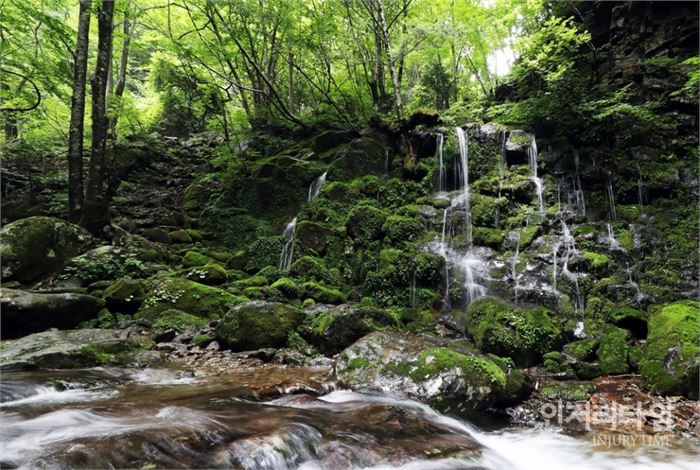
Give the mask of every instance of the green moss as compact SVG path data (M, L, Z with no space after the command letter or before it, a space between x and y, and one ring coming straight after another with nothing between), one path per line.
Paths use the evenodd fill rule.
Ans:
M115 355L106 351L98 346L94 345L87 345L82 347L80 351L82 356L84 356L84 361L90 365L94 364L101 365L110 363L114 361Z
M182 230L177 230L169 232L168 234L173 242L174 243L192 243L193 241L190 235L187 230L181 229Z
M202 347L206 347L213 339L211 336L205 335L197 335L192 339L192 343L196 346Z
M216 329L216 337L226 346L234 350L250 350L268 347L280 348L286 344L289 333L299 325L303 318L303 313L294 307L281 303L259 302L252 302L237 306L226 315Z
M370 365L370 361L364 358L360 357L358 357L351 359L348 363L348 368L352 370L355 369L360 369L368 367Z
M289 299L299 298L301 291L300 287L297 281L293 279L289 278L281 278L273 283L271 287L278 290Z
M396 246L402 246L404 242L409 242L417 240L425 232L425 228L420 219L410 217L395 215L391 215L386 220L383 226L383 230L386 234L386 238L388 242Z
M486 246L499 250L503 241L503 231L485 227L473 227L473 240L475 245Z
M341 277L339 271L335 268L329 268L323 259L311 256L305 256L294 262L289 271L290 275L301 280L321 282L330 285L341 285Z
M339 289L330 288L316 282L306 282L301 285L301 296L305 298L310 298L320 303L339 304L346 302L346 297Z
M564 356L559 352L553 351L543 355L543 364L546 371L554 373L561 372L563 366L565 362Z
M563 334L549 311L543 308L524 311L514 309L497 300L489 298L483 298L471 304L467 313L467 330L474 338L476 344L481 351L492 353L502 357L510 357L519 365L528 366L540 360L543 354L558 348Z
M188 279L207 285L217 285L225 283L227 280L227 272L225 268L219 264L214 262L212 262L202 266L194 267L189 270L187 274Z
M629 223L635 223L639 218L641 214L641 210L639 206L635 205L615 205L616 213L619 218Z
M168 309L161 312L154 318L153 329L156 331L164 331L172 329L180 333L182 333L188 330L195 330L205 327L209 322L205 319L177 309Z
M260 287L268 285L269 281L266 277L259 275L255 275L239 281L234 282L233 286L240 289L244 289L248 287Z
M363 245L373 240L378 240L382 238L383 234L383 227L388 216L387 212L372 206L366 205L359 205L352 210L348 218L346 225L346 231L358 244Z
M595 272L599 272L604 271L608 267L610 260L608 256L604 254L597 253L590 251L584 251L583 254L584 258L588 261L590 268Z
M260 237L254 240L248 247L246 259L245 270L249 272L255 272L268 266L276 268L280 262L280 258L285 242L279 235L275 237Z
M573 235L576 237L584 237L596 233L597 229L596 225L590 224L584 224L578 226L573 229Z
M417 362L410 370L409 375L415 380L427 380L448 369L457 368L462 369L462 374L470 378L470 385L477 386L489 386L498 391L504 390L506 383L506 375L496 364L482 357L462 354L449 348L438 347L425 349L419 354Z
M669 304L652 313L649 318L649 332L644 356L640 363L640 369L644 386L657 393L664 394L681 394L694 399L698 399L698 370L700 366L700 330L698 326L700 319L700 304L696 301L685 300Z
M595 352L600 344L598 339L592 338L576 341L567 344L564 348L564 352L579 361L588 361L593 359Z
M261 300L266 298L266 293L265 288L261 287L248 287L243 290L243 295L249 299L254 300Z
M182 310L197 316L210 318L222 315L232 307L244 301L245 299L218 288L201 284L186 279L166 279L151 282L149 293L138 311L137 316L145 318L154 318L161 312L170 308Z
M150 288L148 282L144 280L136 279L123 278L116 281L106 288L103 294L108 309L113 312L118 312L130 314L135 312L145 299Z
M595 390L593 385L589 384L563 383L542 387L539 391L540 397L547 399L560 399L566 401L587 401Z
M628 346L629 332L620 328L612 327L600 340L600 345L596 353L601 372L605 375L618 374L622 374L629 371L628 354Z
M202 266L214 261L213 259L207 256L195 251L187 251L182 260L182 265L186 267L191 267Z
M520 230L520 236L519 247L521 251L524 250L531 245L540 232L540 225L530 225Z
M633 237L630 231L626 229L619 229L616 233L616 237L618 242L622 248L629 252L633 250L634 246L634 242Z

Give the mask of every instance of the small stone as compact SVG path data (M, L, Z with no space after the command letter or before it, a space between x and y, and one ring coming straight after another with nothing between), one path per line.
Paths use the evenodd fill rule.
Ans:
M170 352L175 351L176 348L174 344L169 342L163 342L156 344L155 349L156 351Z
M154 337L154 341L157 343L170 342L174 340L177 335L176 331L172 329L170 329L158 334Z
M218 342L217 341L213 341L209 343L209 344L206 348L207 350L218 351L220 348L220 346Z

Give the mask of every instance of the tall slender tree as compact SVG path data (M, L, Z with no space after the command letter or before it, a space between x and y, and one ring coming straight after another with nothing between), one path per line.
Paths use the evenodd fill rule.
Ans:
M69 202L69 217L71 221L77 222L80 218L83 202L83 141L85 98L91 8L92 0L80 0L79 18L76 45L74 56L71 108L71 117L70 121L68 154L69 182L68 194Z
M92 104L92 143L88 177L81 223L85 227L94 233L99 233L108 221L107 202L105 198L106 146L109 123L107 115L106 97L111 59L114 0L103 0L98 11L98 48L95 72L91 80Z

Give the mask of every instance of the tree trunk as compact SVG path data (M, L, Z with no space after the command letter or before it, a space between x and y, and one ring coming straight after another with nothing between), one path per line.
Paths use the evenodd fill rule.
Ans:
M125 88L130 44L131 38L131 31L130 29L132 26L129 21L128 10L124 14L123 32L124 36L121 53L116 86L114 92L116 99L117 108L114 113L109 122L110 135L112 142L116 141L116 128L119 112L122 108L121 101Z
M383 0L377 0L377 5L378 13L380 21L382 34L386 51L387 58L387 62L394 90L395 104L398 119L402 119L402 103L400 91L400 85L394 65L394 61L391 52L391 47L385 13L383 4Z
M83 213L81 219L81 225L94 233L99 233L108 222L107 205L104 186L105 179L106 147L108 124L106 104L106 93L111 59L112 39L112 26L115 1L103 0L98 12L98 50L94 76L91 81L92 95L92 143L88 179Z
M75 223L79 220L83 204L83 137L88 50L89 33L91 10L91 0L80 0L80 6L72 89L71 112L69 135L68 158L69 175L68 200L69 219Z

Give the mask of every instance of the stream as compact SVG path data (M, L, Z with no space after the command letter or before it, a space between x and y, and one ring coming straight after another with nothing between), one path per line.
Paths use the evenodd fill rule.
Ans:
M481 429L468 422L441 414L421 403L396 396L339 390L329 368L275 368L234 371L215 376L201 376L168 368L144 369L99 368L78 370L3 373L0 389L0 468L232 468L255 469L348 469L352 468L465 469L697 469L699 448L687 441L674 446L647 446L600 449L584 436L569 436L552 428L488 426Z

